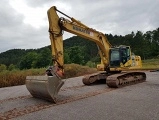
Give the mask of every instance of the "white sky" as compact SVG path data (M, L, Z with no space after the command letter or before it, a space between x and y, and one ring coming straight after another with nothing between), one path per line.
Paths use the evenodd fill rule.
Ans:
M110 34L125 35L131 33L132 31L136 32L138 30L144 32L155 29L159 27L159 0L98 0L100 1L92 0L66 0L68 1L62 0L35 0L37 1L29 0L1 0L0 3L1 4L0 9L0 45L1 45L0 49L0 53L6 51L10 49L21 48L21 49L40 48L51 44L50 43L48 29L47 10L52 6L56 6L57 8L70 16L75 18L79 20L83 23L95 29L104 33ZM72 35L65 32L64 39L71 37Z
M39 28L47 25L46 21L45 20L46 15L45 17L45 15L48 8L46 6L42 7L34 8L27 5L25 1L21 0L11 0L9 3L14 10L19 14L25 15L24 16L24 20L22 21L26 24L28 24L32 26L32 27Z

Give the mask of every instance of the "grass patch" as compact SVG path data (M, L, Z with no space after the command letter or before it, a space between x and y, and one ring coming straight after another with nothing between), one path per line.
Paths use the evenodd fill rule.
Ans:
M143 60L142 65L143 65L143 69L159 69L159 59L149 59L147 60Z
M41 75L45 73L45 69L30 69L28 70L21 70L23 71L19 70L15 70L9 71L7 70L0 72L0 87L6 87L10 86L21 85L25 84L25 82L26 76L31 75Z
M9 71L7 70L0 72L0 88L3 87L13 86L20 85L24 85L25 83L26 76L30 76L45 75L45 72L46 68L42 68L44 69L37 69L21 70L17 70ZM82 75L83 75L96 72L96 69L94 68L90 68L86 66L82 66L77 64L69 64L64 66L65 70L65 76L66 78L75 77Z
M39 75L44 75L45 73L46 68L41 68L43 69L37 69L21 70L17 70L7 71L7 70L0 72L0 89L1 87L5 87L12 86L21 85L25 84L25 82L26 76ZM76 64L66 64L65 66L64 64L65 74L65 78L68 78L80 76L88 74L97 72L96 68L91 68L87 66L83 66ZM150 59L148 60L143 60L143 67L142 69L148 70L159 69L159 59Z
M66 79L67 78L80 76L88 74L97 72L97 69L95 68L91 68L87 66L83 66L76 64L66 64L65 66L64 64L65 74Z

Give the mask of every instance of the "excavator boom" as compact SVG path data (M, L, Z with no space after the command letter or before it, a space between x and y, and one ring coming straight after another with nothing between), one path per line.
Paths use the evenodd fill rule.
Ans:
M63 66L64 62L63 61L63 54L60 53L63 53L63 44L62 37L63 31L66 31L73 34L80 36L96 43L98 48L99 52L102 62L105 66L108 66L109 60L109 50L111 46L111 45L103 33L100 32L88 27L74 18L70 17L62 12L56 9L55 5L48 10L49 29L51 43L52 49L52 54L53 58L57 64L58 63L61 66ZM57 11L58 12L62 14L68 18L68 19L61 17L60 19L58 15L57 15Z

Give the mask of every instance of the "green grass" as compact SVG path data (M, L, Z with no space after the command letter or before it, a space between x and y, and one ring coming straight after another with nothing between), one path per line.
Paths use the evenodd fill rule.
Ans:
M154 59L143 60L142 65L143 65L143 69L159 69L159 58L157 59L158 58Z

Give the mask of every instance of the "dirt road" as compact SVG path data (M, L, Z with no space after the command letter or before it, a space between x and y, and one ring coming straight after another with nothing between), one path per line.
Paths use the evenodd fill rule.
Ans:
M71 78L66 80L64 85L61 89L59 93L58 100L57 104L53 104L49 102L42 100L34 98L30 95L25 86L26 85L12 87L0 88L0 120L7 119L13 119L18 120L16 119L31 120L41 120L45 119L50 120L56 119L54 120L76 120L74 119L80 120L87 119L87 120L91 119L96 120L124 120L122 119L129 120L135 120L133 119L142 120L151 120L149 119L157 120L159 117L159 72L146 72L147 78L146 82L117 89L109 88L104 84L89 86L83 85L82 81L82 77Z

